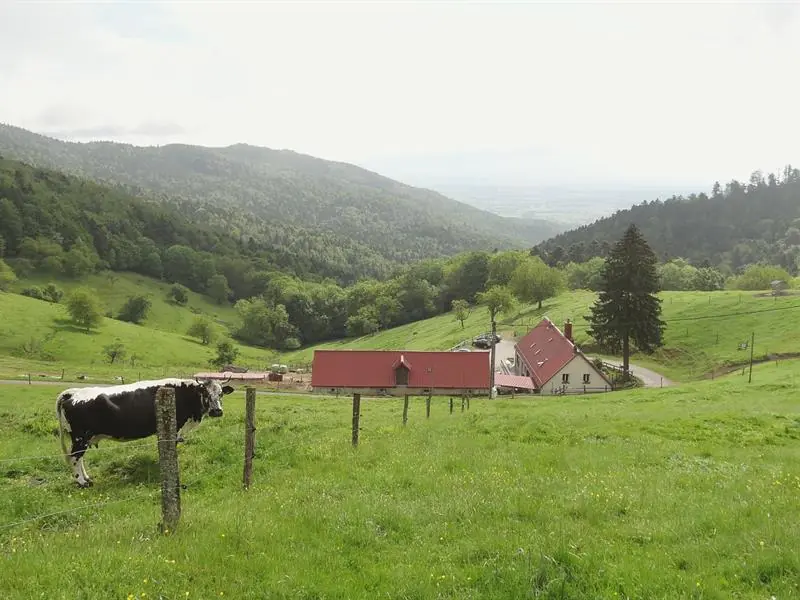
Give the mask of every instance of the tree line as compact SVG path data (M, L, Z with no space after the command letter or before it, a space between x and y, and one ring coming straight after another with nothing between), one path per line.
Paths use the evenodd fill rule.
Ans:
M608 257L613 242L621 237L629 224L635 224L648 241L660 263L681 257L696 267L714 267L726 276L736 275L749 265L757 263L772 264L784 269L794 276L800 268L800 214L797 209L800 202L800 170L787 165L781 174L754 172L746 184L733 179L723 187L718 181L709 194L703 193L672 197L666 200L647 201L568 232L557 235L535 246L535 252L551 266L562 266L570 262L582 263L593 257Z

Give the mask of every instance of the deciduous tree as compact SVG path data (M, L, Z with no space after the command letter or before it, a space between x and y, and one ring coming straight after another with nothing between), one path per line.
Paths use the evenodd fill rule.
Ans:
M85 288L78 288L71 293L66 302L66 307L73 322L77 325L86 329L87 332L101 323L102 319L102 313L95 294L91 291Z
M465 326L464 323L470 314L470 307L469 303L465 300L461 299L456 299L451 303L452 311L456 320L460 322L463 330Z

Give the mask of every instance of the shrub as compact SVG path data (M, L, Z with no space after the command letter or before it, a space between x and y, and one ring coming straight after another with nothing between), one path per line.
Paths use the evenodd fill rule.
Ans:
M125 304L120 311L118 316L118 320L139 324L145 319L151 306L151 301L145 296L139 295L129 297Z

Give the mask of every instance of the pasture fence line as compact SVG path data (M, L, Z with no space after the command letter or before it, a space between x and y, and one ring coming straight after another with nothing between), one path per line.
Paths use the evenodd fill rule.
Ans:
M162 533L168 533L176 528L180 517L180 489L179 466L177 452L177 444L169 442L177 436L177 425L175 389L171 387L160 387L156 394L156 417L158 441L159 463L161 478L162 520L160 527Z
M255 447L255 434L256 428L255 423L256 391L254 387L248 386L246 389L245 431L244 469L243 472L243 488L249 489L252 479L252 462L254 457Z
M161 520L157 526L163 535L176 530L182 514L181 491L190 489L204 480L210 479L230 468L230 464L223 464L210 472L202 472L188 484L181 484L177 447L177 442L184 441L177 433L175 390L170 387L162 387L157 390L155 402L157 427L157 444L161 484L159 490L153 489L124 498L111 499L98 502L88 502L70 508L33 515L10 523L0 524L0 531L34 522L51 517L154 497L161 491ZM244 433L244 467L242 483L245 490L251 488L256 444L256 389L252 386L246 386L246 409ZM359 442L361 403L361 394L353 394L353 419L352 443L355 448ZM96 448L91 451L124 451L150 445L152 441L143 440L138 442L127 442L103 448ZM63 461L64 453L2 458L1 463L28 460L57 458ZM296 441L276 446L267 446L264 450L266 456L299 446ZM430 416L431 396L426 396L426 414ZM407 420L408 398L404 398L404 419ZM469 406L469 398L462 398L462 411ZM450 401L451 415L453 411L453 397Z

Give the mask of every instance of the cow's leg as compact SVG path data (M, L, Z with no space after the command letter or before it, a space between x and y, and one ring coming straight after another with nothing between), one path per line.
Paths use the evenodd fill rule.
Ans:
M79 436L74 436L72 442L72 448L69 458L73 471L73 475L76 483L80 488L90 487L93 483L89 478L83 463L83 457L88 447L88 441L85 437Z

